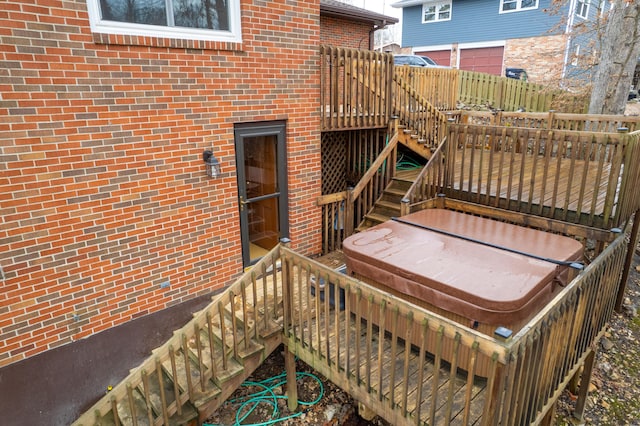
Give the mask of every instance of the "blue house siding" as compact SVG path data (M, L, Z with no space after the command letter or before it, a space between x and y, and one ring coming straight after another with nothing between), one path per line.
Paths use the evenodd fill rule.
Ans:
M550 0L540 0L538 9L499 14L500 0L453 0L452 7L451 20L422 24L422 5L404 7L403 12L402 46L421 46L442 45L454 43L467 43L500 40L547 35L564 31L565 27L561 22L561 14L551 15L543 10L550 7Z
M590 67L588 63L592 58L594 53L594 49L598 49L597 43L597 38L594 32L594 26L597 24L598 16L602 11L598 8L598 2L593 0L589 8L588 20L576 15L573 20L572 27L568 34L570 38L567 53L567 59L565 71L565 77L574 80L581 80L587 82L591 80L594 70ZM576 61L576 52L578 52L578 57Z

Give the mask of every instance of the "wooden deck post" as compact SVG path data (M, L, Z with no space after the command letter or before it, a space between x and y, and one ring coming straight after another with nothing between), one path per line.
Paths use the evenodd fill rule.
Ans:
M624 266L622 272L621 281L619 287L615 307L615 312L621 312L626 286L629 276L631 267L635 253L635 249L638 243L640 230L640 208L634 213L633 220L633 224L628 245Z
M586 400L593 367L595 358L596 352L595 350L591 350L587 356L584 362L584 366L582 374L581 374L579 391L578 396L576 403L576 407L574 411L574 417L580 420L584 419L583 418L584 410L586 404Z
M285 368L286 374L287 390L287 394L288 408L290 412L295 412L298 407L298 395L296 373L295 356L289 349L285 344L284 350Z
M343 239L350 236L354 233L355 224L354 211L354 206L353 187L348 187L346 192L344 212L344 232Z
M410 200L407 198L402 198L401 202L400 211L401 209L400 216L404 216L410 213Z

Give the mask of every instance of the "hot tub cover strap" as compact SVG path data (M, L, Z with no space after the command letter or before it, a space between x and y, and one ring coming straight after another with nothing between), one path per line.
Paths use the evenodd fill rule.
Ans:
M478 244L509 252L521 255L543 261L562 266L568 266L575 269L580 270L584 269L584 263L573 261L564 261L541 256L534 254L496 244L447 231L441 229L435 228L405 220L397 217L391 217L393 221L426 230Z

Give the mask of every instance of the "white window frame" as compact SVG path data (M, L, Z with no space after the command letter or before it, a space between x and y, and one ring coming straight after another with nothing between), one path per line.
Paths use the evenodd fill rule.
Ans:
M240 8L240 0L228 0L229 4L229 31L194 28L176 27L132 23L103 20L102 18L99 0L86 0L92 33L138 36L177 39L242 43Z
M452 0L446 0L442 1L422 3L422 23L425 24L437 22L442 22L451 20L452 14ZM435 7L435 12L434 18L436 19L430 20L425 20L425 9L430 8ZM448 18L440 18L440 9L444 6L449 6L448 14Z
M576 16L577 16L583 19L587 20L589 16L590 6L590 0L576 0L576 7L575 12ZM583 14L580 13L581 8L583 10Z
M539 0L535 0L535 5L533 6L523 8L522 5L523 0L500 0L499 11L500 14L507 13L511 13L525 11L538 9L539 5ZM516 8L511 10L504 10L504 3L516 3Z
M577 45L575 48L573 56L571 63L572 66L578 66L579 61L580 49L580 45Z

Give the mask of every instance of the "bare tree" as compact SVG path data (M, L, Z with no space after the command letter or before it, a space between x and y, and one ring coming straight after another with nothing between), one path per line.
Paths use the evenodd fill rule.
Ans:
M635 68L640 54L640 0L611 0L612 8L606 15L606 24L599 45L599 60L593 80L592 93L589 108L589 113L596 114L622 114L631 86Z

